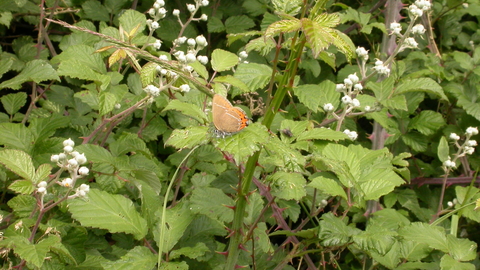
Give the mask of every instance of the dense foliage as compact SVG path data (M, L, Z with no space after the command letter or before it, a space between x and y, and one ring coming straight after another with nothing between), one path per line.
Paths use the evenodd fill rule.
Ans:
M475 0L463 2L452 0L403 2L399 1L249 0L224 1L216 0L142 1L130 0L17 0L0 2L0 102L0 182L2 186L0 230L1 269L233 269L240 267L253 269L479 269L478 247L480 224L479 156L476 150L480 117L480 4ZM211 103L214 92L226 97L243 110L225 107L225 113L246 111L252 123L235 134L216 129L236 119L219 111L212 123Z

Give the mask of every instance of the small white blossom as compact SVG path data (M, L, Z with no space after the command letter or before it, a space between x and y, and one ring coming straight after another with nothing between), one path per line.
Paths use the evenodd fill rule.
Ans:
M68 164L72 167L74 167L78 166L78 161L74 159L70 159L69 161L68 159Z
M194 12L196 9L195 5L191 4L187 4L187 10L191 12Z
M466 134L467 135L477 135L478 133L478 128L474 127L469 127L468 129L467 127Z
M193 67L189 65L187 65L184 67L184 71L185 70L189 72L192 72L193 71Z
M75 144L74 141L69 138L69 139L63 141L63 145L65 146L69 146L74 147Z
M153 6L154 9L156 10L160 8L160 5L158 3L154 3Z
M153 96L158 96L160 92L159 88L153 85L147 85L147 87L145 87L144 91Z
M404 44L407 47L412 48L416 48L418 47L418 43L416 42L414 38L410 37L405 39Z
M469 6L469 4L467 3L463 3L462 5L466 10Z
M51 158L51 162L55 162L55 163L59 161L60 159L58 154L54 154L56 155L52 155Z
M368 61L368 51L363 47L357 47L356 52L358 57L366 61L367 59Z
M422 8L421 10L416 4L411 4L413 5L410 5L408 9L409 9L409 14L410 14L412 19L416 19L417 17L421 17L423 14Z
M37 192L45 194L47 194L47 191L45 187L39 187L37 190Z
M206 56L199 56L201 55L197 56L197 59L201 64L206 65L208 62L208 57Z
M449 159L443 162L443 165L447 168L456 168L456 166L455 162L451 161L450 158Z
M63 149L65 153L71 153L73 151L73 147L68 145L69 146L65 146Z
M354 85L354 90L358 91L359 92L363 90L363 86L359 83L358 83Z
M188 84L184 84L179 87L182 92L189 92L190 90L190 86Z
M153 47L158 50L161 48L161 42L158 38L153 44Z
M330 112L334 110L334 106L330 103L326 103L328 104L324 104L323 108L325 112Z
M345 134L352 140L356 140L358 136L358 133L355 131L350 131L349 129L345 129L344 131L344 135Z
M172 13L173 15L178 17L180 13L180 10L176 9L174 9Z
M156 0L156 3L160 5L160 6L164 6L165 4L164 0Z
M448 201L447 204L449 207L453 207L454 205L455 204L451 201Z
M166 75L168 72L168 70L164 69L163 69L159 72L163 75Z
M477 146L477 141L475 140L468 140L466 143L466 145L472 147Z
M420 35L425 33L426 29L425 28L422 24L418 24L412 27L412 33L415 34L420 34Z
M83 166L79 168L78 172L79 174L85 176L83 175L88 175L89 173L89 169L87 167Z
M339 92L344 92L346 90L346 86L343 84L337 84L336 87L336 91Z
M355 74L352 74L348 75L348 80L349 78L352 82L354 84L358 83L359 79L357 75Z
M61 186L68 187L72 187L73 181L71 178L65 178L60 184Z
M158 11L158 12L161 16L161 18L164 18L166 15L167 11L166 9L162 7L163 8L159 8Z
M183 36L181 38L180 36L177 40L177 43L180 44L184 44L186 42L187 38L188 37Z
M84 154L82 154L84 153L80 154L76 156L75 155L75 159L78 163L78 164L82 165L80 164L84 164L88 161L87 160Z
M360 101L358 99L354 98L353 100L352 98L352 106L355 107L360 107Z
M208 44L207 43L206 38L202 35L198 35L200 36L197 36L195 40L198 45L204 47Z
M77 155L81 155L80 154L78 151L74 151L69 154L73 157L76 157Z
M65 160L66 158L66 154L64 153L60 153L59 155L58 153L59 159L60 160Z
M209 20L208 19L208 16L206 14L202 14L200 18L200 20L205 21Z
M42 181L36 185L38 186L36 187L42 187L46 188L48 184L46 181Z
M373 111L372 110L372 108L371 107L367 105L367 106L364 107L364 111L367 112Z
M196 43L195 39L191 38L190 37L187 41L187 44L190 46L195 46L196 44Z
M451 133L449 137L451 139L455 141L456 141L460 139L460 135L459 137L456 133Z
M150 8L148 11L148 14L153 17L155 16L156 10L154 8Z
M342 100L342 103L347 104L351 104L352 100L350 96L346 95L344 96L343 96L341 100Z
M159 28L159 23L155 21L151 23L151 27L154 31L155 30Z
M161 55L157 58L159 58L159 60L166 61L168 61L168 57L165 55Z
M467 154L472 155L474 152L475 148L474 148L470 146L464 146L464 152Z
M394 22L393 21L390 25L390 29L392 32L392 34L399 35L401 34L402 27L400 23Z
M120 109L121 108L121 104L119 103L117 103L114 105L115 109Z
M89 191L89 185L83 184L77 189L76 195L77 194L81 197L87 196L86 195Z
M248 57L248 53L246 51L243 51L239 52L239 57L243 59L249 58Z
M177 60L181 62L186 63L187 61L187 59L185 55L184 54L180 54L177 56Z
M419 0L415 1L415 3L416 6L424 11L426 11L430 9L431 7L431 2L428 0Z
M347 79L344 79L344 85L348 88L352 86L353 84L352 80L348 79L350 78L345 78Z
M383 61L382 61L378 59L377 59L375 63L375 66L383 66Z
M191 63L196 61L196 57L195 54L191 53L187 53L186 57L186 61L187 63Z
M202 0L201 3L202 6L208 6L209 5L209 1L207 0Z

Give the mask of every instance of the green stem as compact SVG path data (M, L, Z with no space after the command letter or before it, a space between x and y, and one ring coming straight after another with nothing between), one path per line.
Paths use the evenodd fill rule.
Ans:
M162 208L162 214L159 226L160 226L159 230L160 230L159 238L157 242L159 248L158 251L158 256L157 261L158 269L161 269L162 256L164 247L165 230L166 220L166 209L168 201L169 194L171 190L176 178L179 171L181 167L195 150L200 146L198 145L193 148L190 151L184 158L177 168L173 176L172 177L165 193L164 200Z
M243 222L247 199L256 165L260 154L259 150L248 159L245 168L245 172L242 179L241 186L239 187L232 228L233 234L229 244L227 261L224 269L235 269L241 247L247 239L243 240ZM299 42L295 44L295 39L292 43L292 49L287 66L276 91L272 99L267 108L265 116L262 122L267 128L270 128L274 118L280 107L285 96L290 89L292 89L295 76L297 72L299 60L302 54L306 41L305 37L302 35L299 40Z

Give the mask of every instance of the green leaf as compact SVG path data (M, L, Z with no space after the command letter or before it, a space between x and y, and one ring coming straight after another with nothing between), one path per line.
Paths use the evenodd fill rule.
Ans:
M449 159L449 148L447 140L445 137L446 136L442 136L439 143L437 151L437 156L438 154L439 159L442 163L447 160Z
M40 269L45 260L46 255L54 245L60 243L61 239L59 236L53 235L49 235L44 239L40 241L36 244L32 244L25 238L15 237L15 245L14 252L21 258L27 262L33 264Z
M312 179L311 183L308 184L308 186L315 188L329 195L334 196L339 196L347 200L347 195L344 190L338 183L338 182L332 179L326 177L320 176L313 179Z
M209 18L207 24L208 32L211 33L219 33L225 31L225 27L223 23L218 17L213 16Z
M82 102L87 104L91 108L95 110L98 110L99 108L99 98L98 93L97 93L94 91L84 90L86 91L81 91L74 94L74 97L80 99Z
M275 40L272 38L265 39L263 36L258 38L250 40L245 47L246 51L249 52L253 51L257 51L263 56L267 56L272 50L276 45Z
M208 141L208 128L203 126L192 126L182 130L176 128L164 144L172 146L178 149L191 148L198 145L206 144Z
M142 246L136 246L132 249L128 250L128 252L119 259L115 261L111 261L100 263L103 269L127 269L125 268L134 269L153 269L157 263L157 259L155 255L151 251L151 250L146 247Z
M99 114L102 116L113 111L114 108L116 103L117 103L117 100L114 94L107 92L104 91L99 94Z
M7 11L3 12L0 12L0 24L2 24L6 26L8 29L10 26L10 24L13 18L13 16L11 12ZM0 73L0 74L4 74L2 73Z
M293 18L290 20L283 20L274 22L271 24L269 26L265 32L265 37L260 37L263 39L269 39L277 35L282 32L287 33L293 32L298 30L301 28L302 24L300 20Z
M9 115L13 115L21 109L25 104L27 100L27 94L23 92L19 92L19 93L10 94L2 96L1 99L2 104L4 108Z
M430 78L418 78L416 79L410 79L402 80L396 88L395 91L395 95L399 95L404 93L420 91L439 96L441 99L449 101L445 94L442 87L434 80Z
M442 114L433 111L427 110L422 111L411 120L408 127L409 130L414 129L418 130L422 134L427 136L432 135L437 132L440 128L446 124Z
M142 33L146 26L146 15L133 9L126 9L119 18L119 21L121 26L126 33L133 34L132 38L140 33ZM136 34L131 31L135 31L136 28Z
M202 242L197 242L194 247L185 247L178 249L174 250L169 254L169 258L173 260L178 259L182 256L184 256L193 259L197 259L202 256L203 256L211 250Z
M34 177L32 180L33 184L37 184L44 180L46 180L50 174L52 169L52 166L49 164L43 164L39 166L38 167Z
M370 227L365 231L360 233L354 236L353 237L353 241L362 249L366 251L373 251L378 253L384 255L390 250L395 242L395 237L397 236L397 232L386 230L382 228L377 227L371 228Z
M407 145L409 146L415 151L419 152L423 152L427 150L428 144L429 142L426 136L423 135L415 132L411 132L401 136L402 141Z
M115 159L109 151L102 147L97 145L89 144L81 144L83 145L76 146L74 149L80 153L84 153L87 158L87 160L92 162L95 163L102 163L115 164L116 160Z
M25 218L29 217L36 208L36 200L33 196L29 195L18 195L8 201L7 205L11 208L13 209L13 213L17 216L21 218Z
M31 181L27 180L19 180L15 181L7 188L17 193L27 195L32 193L36 188L32 183Z
M82 225L96 228L105 229L112 233L122 232L134 235L135 239L139 240L146 236L147 230L147 223L136 210L132 201L121 195L113 195L103 191L94 189L90 189L86 198L69 199L68 209L72 215L73 218L79 221Z
M299 173L291 173L279 171L271 175L267 176L267 181L272 182L271 186L272 188L271 193L275 196L281 199L288 200L299 200L306 196L306 192L305 188L306 182L305 178Z
M245 161L248 157L252 155L262 147L267 141L270 136L265 126L255 123L237 133L230 136L226 136L225 138L218 138L214 141L214 145L222 151L228 152L234 156L236 161L239 162Z
M109 13L106 7L101 4L102 3L97 1L91 0L88 1L82 4L82 11L86 14L85 18L86 18L97 21L104 21L108 22L110 19Z
M251 92L251 91L245 83L244 83L239 79L231 75L228 75L224 76L219 76L214 79L214 82L219 83L223 83L228 84L240 89L242 93L246 93Z
M319 238L323 246L341 246L346 244L350 242L352 237L357 234L361 232L360 230L346 225L347 219L342 220L340 217L336 217L330 212L323 215L322 216L319 226Z
M194 119L201 124L203 124L207 122L207 118L205 112L200 108L196 105L191 103L186 103L179 100L173 100L169 102L169 103L164 109L163 111L174 110L176 110L182 112L183 114L188 116Z
M436 226L432 226L428 224L419 222L416 222L404 227L399 230L399 235L403 237L408 240L429 245L429 247L448 253L449 249L444 229L440 227Z
M190 208L192 212L205 215L215 220L218 220L222 222L231 222L233 219L233 210L227 206L234 206L234 201L229 197L221 190L216 188L204 187L193 189L192 193L191 202Z
M10 149L5 149L0 152L0 163L10 170L24 179L29 181L32 183L33 179L35 175L35 171L32 159L28 154L22 151Z
M393 77L391 76L382 81L378 82L374 82L370 81L366 84L365 88L372 90L374 94L378 101L384 101L389 99L393 91L394 81Z
M323 140L334 141L339 142L337 141L348 139L348 136L342 132L329 129L325 128L315 128L304 132L299 135L297 139L298 141L313 140Z
M290 148L285 142L281 141L277 138L271 138L265 146L265 148L268 152L268 156L264 157L261 161L262 164L271 164L278 168L282 168L287 171L292 172L303 172L305 167L306 161L305 157L298 151Z
M476 268L474 264L468 263L463 263L456 260L451 256L449 254L445 254L441 259L440 264L441 269L461 270L475 270Z
M60 81L60 79L56 72L50 64L50 63L44 60L36 59L31 61L26 64L24 69L16 76L10 80L4 81L0 84L0 89L7 88L18 90L24 82L31 81L38 83L43 81L54 80Z
M205 66L206 65L201 64L199 61L195 61L195 62L189 64L193 69L193 70L199 74L201 78L206 79L208 79L209 76L208 71ZM218 76L217 78L214 79L218 79Z
M142 87L144 87L144 88L148 85L152 84L158 73L157 68L160 66L156 63L152 62L149 62L143 66L140 73L141 83L142 81Z
M326 80L318 85L310 85L312 84L301 85L295 88L294 89L294 94L298 97L300 102L302 103L314 112L317 112L319 106L322 106L330 102L336 108L339 104L339 100L340 94L335 89L335 85L330 81Z
M271 78L272 70L269 66L261 64L251 63L246 64L242 63L243 64L239 64L234 75L237 78L247 85L247 86L251 91L255 91L257 89L265 87Z
M242 15L238 16L229 16L225 22L225 28L227 33L229 34L240 33L251 28L255 26L255 22L251 19L245 15Z
M474 242L468 239L460 239L455 237L454 235L448 234L447 237L447 243L449 247L450 252L449 253L455 260L462 261L470 261L475 259L476 257L477 243Z
M407 104L405 96L401 95L397 95L389 98L385 100L381 101L381 104L388 108L392 109L396 109L406 111L408 110Z
M212 69L218 72L224 71L228 70L237 65L239 61L239 57L236 55L230 52L223 50L219 49L215 49L212 53L211 59Z

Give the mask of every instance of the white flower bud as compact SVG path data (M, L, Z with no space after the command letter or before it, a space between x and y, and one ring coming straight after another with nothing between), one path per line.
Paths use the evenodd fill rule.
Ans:
M344 83L347 88L351 87L353 84L353 83L349 78L345 78L347 79L344 79Z
M414 38L408 37L410 38L406 38L404 42L404 45L410 48L416 48L418 47L418 43L416 42Z
M174 9L172 13L173 15L178 17L180 13L180 10L176 9Z
M206 14L202 14L200 18L200 20L205 21L209 20L208 19L208 16Z
M348 80L349 78L352 82L354 84L358 83L359 79L357 75L355 74L352 74L348 75Z
M195 46L196 44L196 43L195 39L191 38L190 37L187 41L187 44L190 46Z
M199 56L201 55L197 56L197 59L201 64L206 65L208 62L208 57L206 56Z
M209 1L207 0L202 0L201 3L202 6L208 6L209 5Z
M373 109L371 107L367 105L367 106L364 107L364 111L367 112L369 112Z
M73 147L68 145L63 148L63 149L65 153L71 153L73 151Z
M447 168L456 168L456 166L455 162L451 161L450 158L449 159L443 162L443 165Z
M89 169L87 167L83 166L79 168L78 172L79 174L85 176L83 175L88 175L89 173Z
M330 103L326 103L328 104L324 104L323 108L325 112L330 112L334 110L334 106Z
M168 61L169 60L167 56L165 55L160 55L158 58L163 61Z
M120 109L121 108L121 104L119 103L117 103L114 105L115 109Z
M73 181L71 178L65 178L61 183L60 185L66 187L72 187Z
M195 62L196 60L195 54L191 53L187 53L186 58L186 62L189 63Z
M42 187L46 188L48 184L46 181L42 181L36 185L38 186L36 187Z
M188 84L184 84L179 87L182 92L189 92L190 90L190 86Z
M156 3L163 7L165 4L164 0L156 0Z
M59 155L58 153L59 159L60 160L65 160L66 158L66 157L65 153L60 153Z
M469 127L468 129L467 127L466 134L467 135L477 135L478 133L478 128L474 127Z
M468 146L464 146L464 152L467 154L472 155L474 153L475 149L475 148Z
M469 140L466 142L466 146L467 145L471 147L477 146L477 141L475 140Z
M358 91L362 91L363 90L363 86L359 83L358 83L354 85L354 90Z
M86 163L87 161L86 157L85 156L83 152L82 154L80 154L76 156L75 155L75 159L80 165Z
M148 10L148 14L152 17L154 17L156 12L157 11L153 8L151 8Z
M239 57L243 59L249 58L248 57L248 53L246 51L243 51L239 52Z
M420 35L425 33L426 30L422 24L418 24L414 26L413 25L412 32L414 34L420 34Z
M74 147L75 144L74 141L69 138L69 139L63 141L63 145L65 146L69 146Z
M341 100L342 100L342 103L347 104L351 104L352 100L350 96L346 95L344 96L343 96Z
M194 12L196 9L195 5L191 4L187 4L187 10L191 12Z
M55 163L59 161L60 159L58 154L54 154L56 155L52 155L51 158L51 162L55 162Z
M151 24L151 28L154 30L158 29L159 27L159 23L155 21L154 20Z
M45 187L39 187L37 190L37 192L45 194L47 194L47 191Z
M451 133L449 136L449 138L456 141L460 139L460 135L459 137L456 133Z
M352 98L352 106L355 107L360 107L360 101L358 99L354 98L353 100Z
M336 84L336 91L339 92L344 92L346 90L346 86L343 84Z
M390 29L392 32L392 34L399 35L401 34L402 26L401 27L400 23L394 22L390 24Z
M207 43L206 38L202 35L198 35L200 36L197 36L195 40L198 45L204 47L208 44Z
M164 16L165 14L166 16L167 10L164 8L162 7L158 9L158 13Z
M73 167L74 167L78 166L78 164L77 160L73 159L69 159L71 160L68 160L68 164Z
M180 36L177 40L178 44L184 44L186 42L187 38L188 37L183 36L181 38Z

